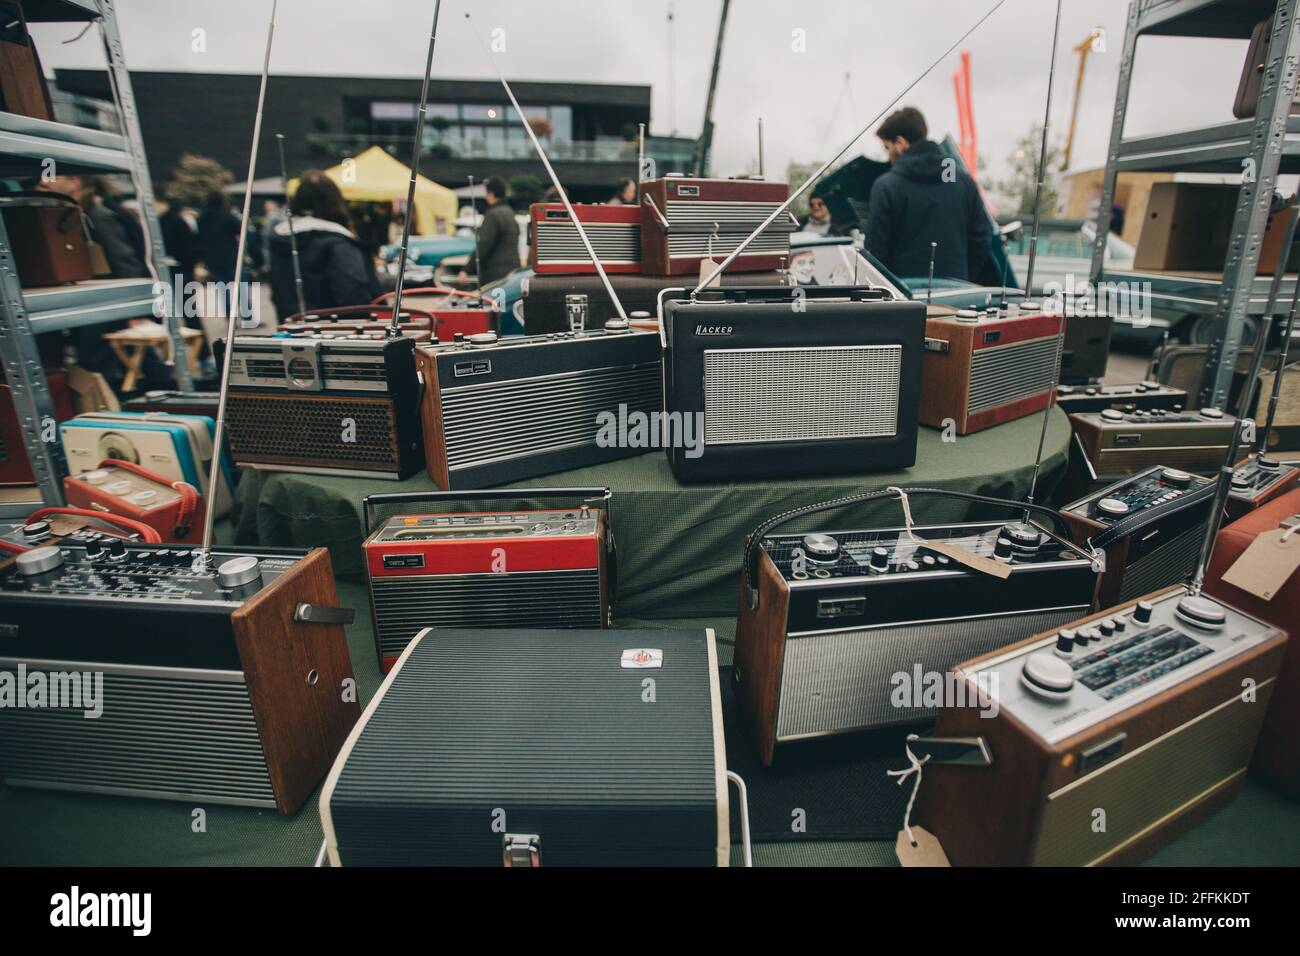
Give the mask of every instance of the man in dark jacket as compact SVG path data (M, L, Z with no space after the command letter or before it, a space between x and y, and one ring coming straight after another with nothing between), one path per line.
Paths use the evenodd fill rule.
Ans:
M485 196L488 207L479 226L476 255L471 258L470 270L477 268L478 285L482 286L502 278L520 267L519 242L519 230L512 208L507 201L507 188L503 179L494 175L485 183ZM462 272L462 282L466 278Z
M865 244L894 274L903 277L927 276L934 242L934 276L975 281L989 254L991 232L988 217L974 181L927 136L926 120L916 108L906 107L888 116L877 130L893 167L878 178L871 188Z

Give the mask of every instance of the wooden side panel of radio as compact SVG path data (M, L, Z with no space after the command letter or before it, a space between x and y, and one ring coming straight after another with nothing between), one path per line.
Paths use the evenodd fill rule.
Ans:
M416 348L414 357L417 369L424 384L420 406L420 421L424 439L424 451L427 473L436 486L443 490L449 490L449 475L446 452L445 431L442 412L441 395L436 356L432 349Z
M336 607L338 598L328 550L315 549L232 614L232 626L278 807L283 814L295 813L322 779L361 712L354 692L346 701L344 681L354 678L343 625L294 622L295 607L302 602Z
M1094 596L1094 606L1108 608L1117 603L1123 579L1123 569L1128 565L1128 555L1129 537L1124 537L1107 548L1105 553L1106 571L1098 576L1097 592ZM1069 528L1071 541L1083 547L1087 541L1101 532L1105 526L1086 517L1064 510L1059 513Z
M928 318L926 322L926 338L948 343L946 353L925 349L922 358L922 388L919 412L919 422L930 427L943 428L947 420L955 421L958 434L965 434L967 427L972 356L974 343L975 326L960 325L951 320Z
M774 756L782 665L786 638L789 590L775 566L765 552L760 552L758 563L759 607L753 611L749 607L746 581L741 582L733 675L740 709L764 765L771 766Z
M1124 732L1126 754L1168 735L1197 718L1241 697L1244 679L1251 678L1257 688L1260 721L1285 649L1286 635L1279 631L1260 645L1054 745L1042 741L1004 709L992 717L983 717L978 707L944 707L933 731L935 737L983 737L993 758L992 766L927 765L918 803L917 820L938 838L953 865L1027 865L1034 864L1045 835L1043 829L1051 795L1080 780L1080 751ZM1089 857L1051 862L1075 865L1127 865L1140 860L1234 798L1244 775L1238 773L1199 794L1173 814L1156 820L1125 842ZM956 669L969 671L984 662L1046 638L1046 632L962 664ZM1113 607L1077 621L1080 626L1112 615ZM1181 590L1172 587L1145 596L1149 600Z

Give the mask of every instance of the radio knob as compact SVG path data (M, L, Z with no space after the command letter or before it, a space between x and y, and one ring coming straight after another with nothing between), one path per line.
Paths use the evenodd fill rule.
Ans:
M1061 630L1058 634L1055 649L1056 654L1062 656L1067 656L1073 653L1078 635L1073 629L1066 628ZM1082 641L1085 645L1087 641L1085 637Z
M1219 420L1224 418L1224 412L1216 408L1201 408L1198 413L1203 418L1214 420Z
M1011 543L1006 537L999 536L995 542L994 553L995 559L1007 561L1011 559L1012 549Z
M24 552L17 557L15 562L18 572L26 576L34 576L50 572L60 567L64 562L63 553L59 547L51 545L34 549Z
M259 558L249 555L244 555L227 560L220 565L217 570L217 581L223 588L232 589L249 584L260 579L261 571Z
M1116 629L1116 624L1114 620L1108 618L1099 622L1098 628L1103 637L1108 637L1114 634Z
M51 530L49 522L41 520L27 524L22 527L22 534L25 540L30 541L38 541L48 536Z
M1143 600L1136 603L1133 613L1133 620L1138 624L1146 625L1150 623L1154 609L1154 603Z
M881 571L887 570L889 566L889 552L887 548L878 546L872 549L870 561L870 566L872 570Z
M481 348L492 347L498 344L498 335L494 332L483 332L473 334L468 337L468 342L472 348Z
M1048 653L1036 652L1027 657L1022 667L1021 680L1025 687L1037 696L1051 700L1058 700L1066 698L1074 683L1074 671L1068 663Z
M972 309L962 309L957 311L955 317L957 321L967 323L975 323L979 321L980 317L980 313Z
M607 333L621 333L628 332L630 327L628 320L620 318L610 318L604 324L604 328Z
M1039 530L1027 522L1010 522L1002 526L1000 536L1008 540L1015 551L1026 553L1033 553L1037 551L1042 541L1042 536Z
M1222 606L1214 601L1198 595L1186 595L1178 602L1175 612L1177 617L1195 627L1206 630L1217 630L1223 627L1226 622L1226 614Z
M1102 419L1109 421L1122 421L1124 417L1124 413L1116 409L1106 409L1101 412Z
M803 540L803 548L810 559L819 562L831 563L838 559L840 547L838 541L829 535L816 533L806 535Z
M120 538L112 538L108 541L107 550L109 559L120 559L126 556L126 549L124 541Z
M1272 472L1280 469L1280 461L1260 455L1256 459L1256 464L1259 469Z
M1114 618L1114 625L1116 633L1123 633L1127 627L1128 621L1126 617L1121 615Z
M1236 488L1246 488L1252 484L1253 478L1244 468L1233 473L1231 480L1231 485Z
M1098 513L1110 517L1118 517L1124 515L1130 510L1128 503L1121 499L1110 497L1104 497L1097 502L1097 509Z
M82 477L86 482L92 485L100 485L107 481L110 475L109 471L102 469L96 469L85 473Z
M1089 396L1094 396L1100 393L1100 389L1094 386L1089 386L1084 389L1085 394Z
M1189 473L1176 469L1170 468L1166 468L1161 471L1159 476L1161 481L1178 488L1186 488L1190 486L1192 479Z
M103 552L103 547L101 543L98 539L92 539L87 541L84 547L85 557L90 560L94 560L100 557Z

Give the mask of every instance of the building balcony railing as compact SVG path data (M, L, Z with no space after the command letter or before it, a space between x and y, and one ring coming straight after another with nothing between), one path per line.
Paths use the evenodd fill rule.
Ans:
M421 155L422 161L459 160L529 161L536 157L529 142L491 142L480 140L445 140L426 143ZM542 141L551 161L566 162L636 164L637 142L614 139L568 141L552 137ZM374 145L378 145L404 162L408 162L413 137L380 137L346 134L310 134L306 139L309 150L315 155L337 160L354 155ZM680 138L648 137L646 141L646 155L654 159L658 172L679 171L687 168L693 156L694 141Z

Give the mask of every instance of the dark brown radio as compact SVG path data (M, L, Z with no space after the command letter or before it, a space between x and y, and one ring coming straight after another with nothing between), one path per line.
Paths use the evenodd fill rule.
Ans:
M1215 471L1223 461L1238 420L1218 409L1204 408L1193 412L1170 412L1163 409L1126 411L1112 409L1070 415L1070 420L1083 452L1099 477L1111 478L1132 475L1156 465L1161 465L1195 473Z
M737 179L703 179L671 176L641 183L641 272L660 275L699 275L701 260L709 258L719 263L729 255L788 198L788 186L783 182ZM765 228L728 267L733 272L778 270L786 265L790 257L790 235L797 223L787 211Z

